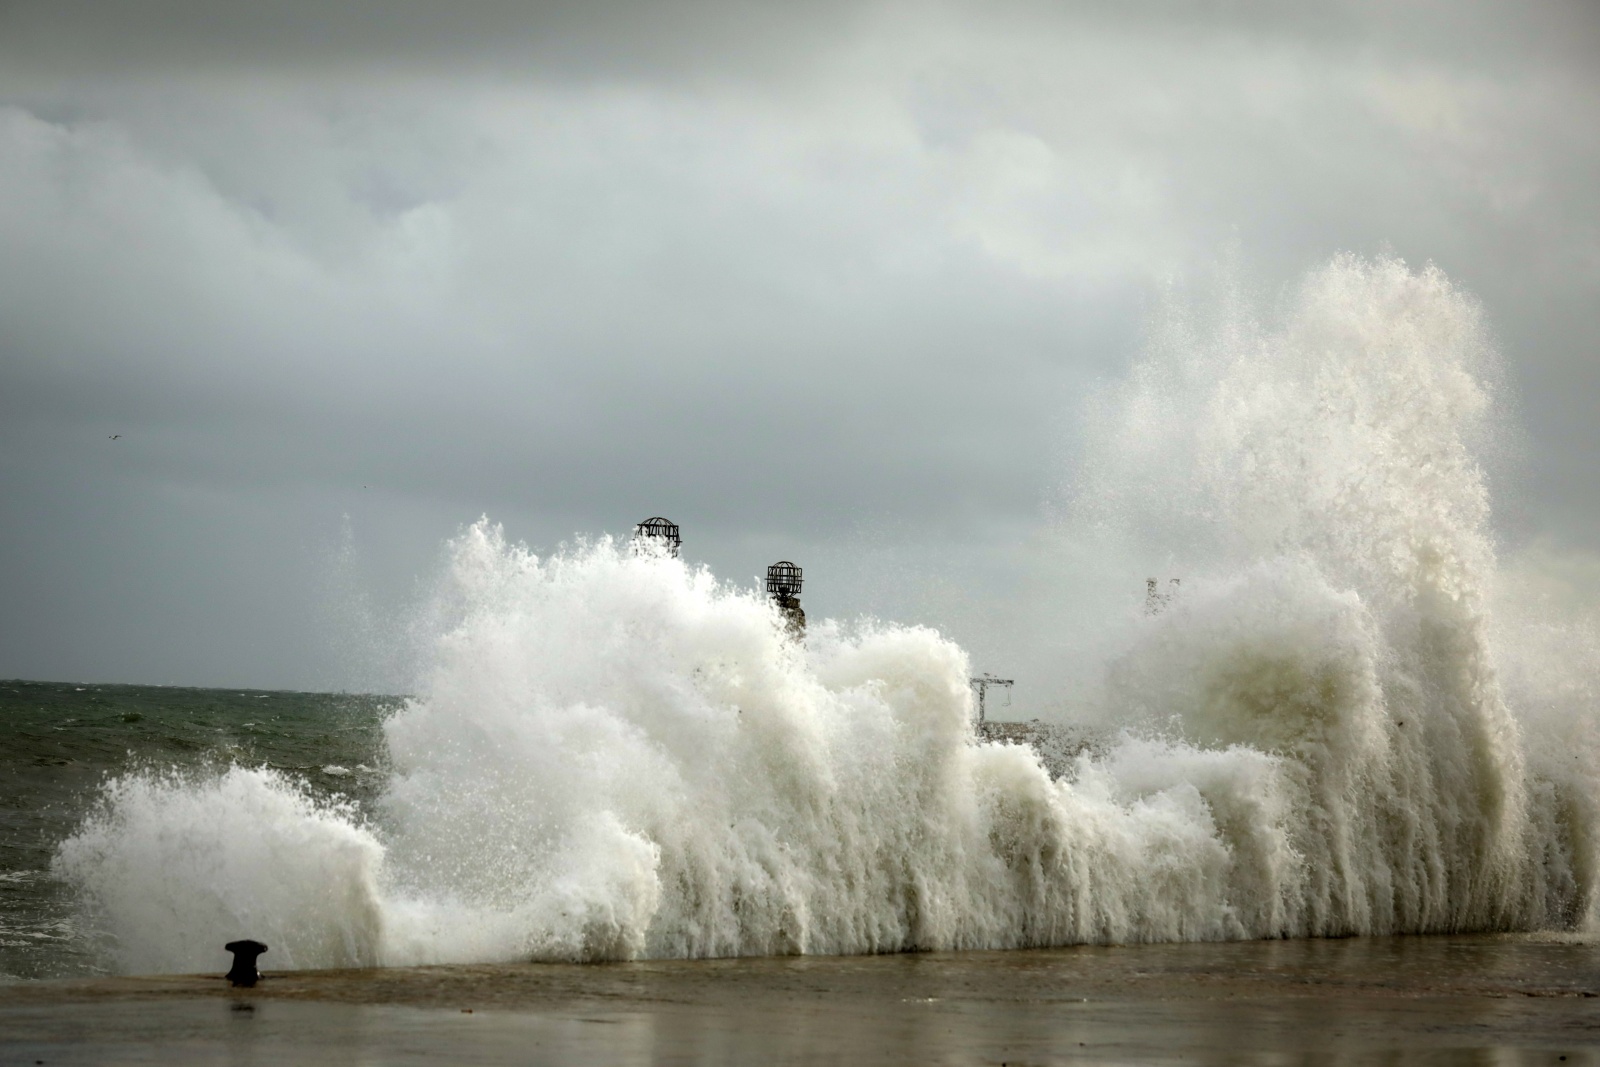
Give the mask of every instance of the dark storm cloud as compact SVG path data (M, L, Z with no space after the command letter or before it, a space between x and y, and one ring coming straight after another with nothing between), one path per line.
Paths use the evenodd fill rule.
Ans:
M485 70L546 67L570 78L604 72L638 77L705 67L771 75L772 65L811 54L871 25L907 26L945 20L1030 34L1042 29L1189 40L1234 37L1247 43L1276 38L1308 42L1318 49L1362 49L1374 55L1467 61L1482 69L1558 58L1586 64L1600 41L1592 5L1579 0L1508 7L1498 3L1311 3L1142 0L1084 3L1013 0L982 4L813 2L780 5L752 0L591 0L553 4L514 0L342 0L338 3L296 0L220 5L199 0L11 0L0 11L5 54L12 66L71 75L147 70L161 75L260 66L305 70L321 66L436 67L453 74L480 64Z
M448 73L535 70L570 78L681 73L706 66L749 73L770 72L773 63L802 56L846 30L860 8L850 3L771 4L754 0L667 0L655 3L614 0L535 4L516 0L342 0L338 3L299 0L223 5L198 0L21 2L0 8L0 28L9 60L34 72L84 74L235 74L245 68L272 68L293 71L373 69Z
M0 489L11 503L0 523L0 674L301 684L329 680L306 622L345 512L383 595L400 598L452 528L486 511L538 545L665 512L686 525L694 555L741 579L777 555L804 555L850 582L817 583L817 609L927 618L989 656L1017 636L999 621L1027 581L1041 501L1059 481L1076 399L1090 379L1116 372L1135 350L1151 292L1234 246L1273 285L1345 248L1435 261L1484 300L1530 423L1530 465L1505 525L1595 550L1600 511L1582 457L1595 455L1600 220L1596 19L1587 5L1007 5L10 3L0 9Z

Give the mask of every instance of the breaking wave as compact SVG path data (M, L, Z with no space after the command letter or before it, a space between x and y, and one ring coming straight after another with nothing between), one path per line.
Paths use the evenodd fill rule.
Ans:
M1586 926L1596 914L1600 763L1591 686L1596 646L1490 622L1495 566L1482 453L1492 443L1494 363L1477 307L1436 271L1342 257L1304 279L1273 326L1259 325L1240 300L1165 319L1129 380L1099 396L1073 518L1083 537L1110 536L1184 568L1183 592L1158 613L1121 624L1098 698L1117 730L1054 779L1028 747L976 740L966 654L931 628L821 622L796 644L766 599L671 558L600 541L541 559L481 521L454 541L442 610L449 618L421 693L386 724L389 785L369 812L316 802L290 777L238 766L203 779L138 772L108 784L95 814L58 850L55 873L76 885L124 971L215 967L221 942L244 935L271 943L275 967L994 948L1112 942Z

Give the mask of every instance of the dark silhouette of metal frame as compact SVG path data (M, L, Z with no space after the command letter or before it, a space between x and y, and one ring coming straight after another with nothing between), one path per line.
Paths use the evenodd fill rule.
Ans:
M674 558L678 557L682 542L680 527L664 517L656 516L635 525L634 535L635 543L641 546L655 541L665 545L669 554Z
M797 640L804 636L806 619L798 597L803 584L803 569L788 560L783 560L768 566L765 584L766 591L783 614L789 631Z
M978 697L978 709L977 726L981 730L986 720L986 702L987 690L992 686L1006 689L1008 698L1010 689L1014 684L1014 679L1004 679L986 673L969 679L969 685L976 690Z
M803 569L786 559L768 566L765 584L767 593L771 596L799 596L803 582Z

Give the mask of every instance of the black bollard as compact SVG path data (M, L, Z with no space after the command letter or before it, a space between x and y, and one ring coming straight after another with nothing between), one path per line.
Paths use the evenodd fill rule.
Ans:
M268 951L268 946L255 940L246 939L229 942L223 948L234 955L234 962L226 977L234 987L253 987L260 977L256 967L256 960L262 954Z

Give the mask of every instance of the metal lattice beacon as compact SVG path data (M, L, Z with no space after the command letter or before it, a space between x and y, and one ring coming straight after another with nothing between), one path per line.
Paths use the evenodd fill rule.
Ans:
M678 557L682 542L679 526L664 517L656 516L643 521L635 526L633 544L636 551L659 550L674 558Z
M784 616L790 634L798 639L804 636L806 619L798 597L803 581L803 569L792 562L784 560L768 566L765 585L768 594L774 601Z

